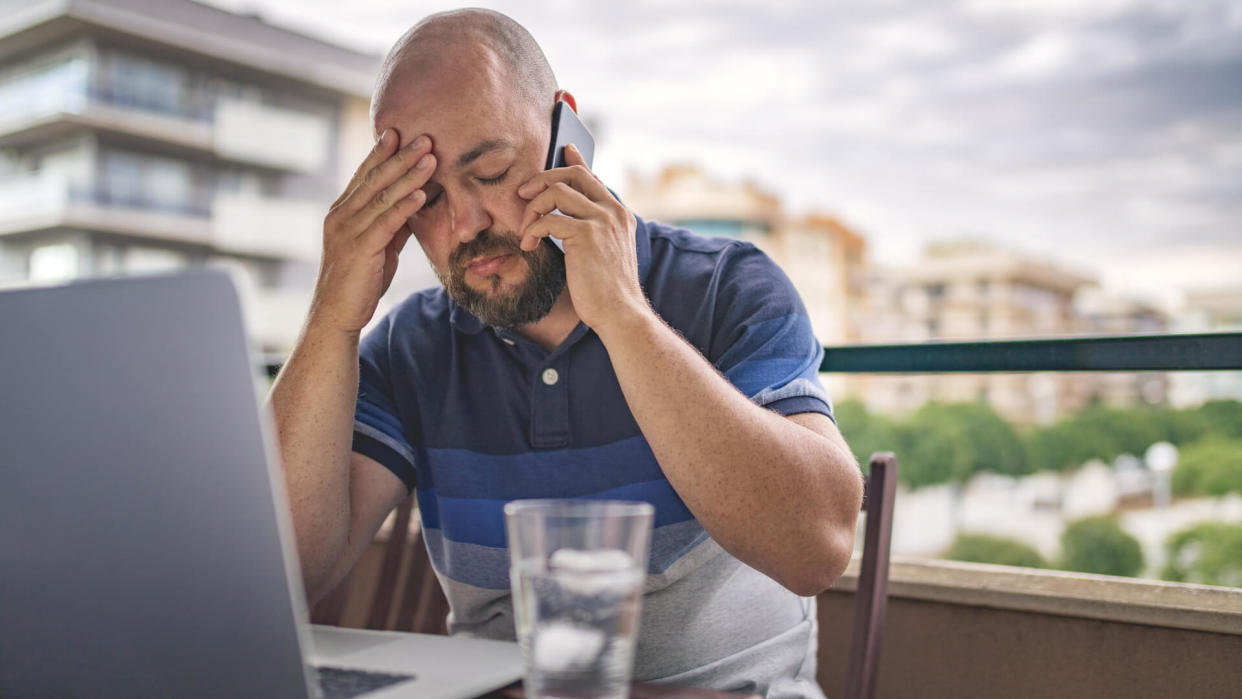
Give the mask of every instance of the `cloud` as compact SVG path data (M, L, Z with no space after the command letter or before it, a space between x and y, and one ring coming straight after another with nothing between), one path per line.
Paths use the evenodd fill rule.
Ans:
M1225 0L889 0L882 2L836 2L644 0L636 3L484 2L524 23L541 42L562 84L575 92L585 113L600 125L597 167L619 185L626 170L654 171L661 163L695 160L722 177L751 177L782 196L795 211L817 209L837 212L866 232L879 257L907 255L930 238L968 232L1106 270L1116 249L1177 265L1176 256L1158 253L1175 245L1219 245L1242 236L1242 26L1242 3ZM404 0L359 0L345 9L329 0L248 0L268 16L381 51L420 15L452 6L446 2L410 4Z

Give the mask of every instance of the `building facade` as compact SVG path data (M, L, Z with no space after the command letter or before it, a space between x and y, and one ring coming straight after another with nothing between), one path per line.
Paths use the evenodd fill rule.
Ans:
M788 275L802 297L817 337L825 344L834 345L857 342L862 321L853 313L860 307L864 293L866 241L862 235L831 216L816 213L798 218L786 216L779 198L751 182L725 183L691 165L668 166L651 179L630 175L623 199L638 215L689 228L703 235L732 237L750 241L770 256Z
M380 59L267 24L257 17L238 15L187 0L116 0L28 1L0 0L0 283L7 286L205 266L229 268L238 282L252 339L265 351L283 351L291 346L308 307L322 242L322 221L328 207L370 147L369 97Z

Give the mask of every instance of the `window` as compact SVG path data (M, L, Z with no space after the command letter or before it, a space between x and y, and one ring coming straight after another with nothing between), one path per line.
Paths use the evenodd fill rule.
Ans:
M178 115L186 114L188 106L187 75L178 68L138 57L113 52L102 62L100 74L101 96L105 101L119 105Z
M104 203L127 207L186 213L195 213L192 173L189 163L172 159L121 151L109 150L104 153L100 192Z
M29 262L29 280L36 282L54 282L72 279L78 277L79 259L77 247L71 243L61 243L36 248L31 252Z
M87 91L88 64L84 58L76 57L70 59L14 72L0 78L0 120L14 119L28 116L81 111L85 103Z

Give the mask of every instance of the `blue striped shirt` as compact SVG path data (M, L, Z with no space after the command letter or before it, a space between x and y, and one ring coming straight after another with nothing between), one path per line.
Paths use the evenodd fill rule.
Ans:
M413 294L392 310L365 336L360 347L360 381L353 448L389 468L415 493L432 563L450 601L452 631L513 638L503 504L516 498L578 498L644 500L655 506L647 597L635 675L636 679L695 678L690 672L726 657L745 655L746 648L688 646L692 657L674 660L653 651L644 666L644 641L662 622L648 617L659 594L684 606L706 572L745 567L714 544L667 480L629 410L603 343L582 323L552 352L512 332L489 327L453 303L439 287ZM713 239L639 219L636 234L640 281L654 309L745 395L782 415L809 412L832 415L830 403L817 378L822 352L799 297L786 276L754 245L734 239ZM791 648L805 642L805 629L814 630L814 607L772 582L770 594L799 601L775 603L787 613L783 628L769 628L748 642L753 646L800 628ZM722 681L718 672L707 679L715 685L765 690L777 677ZM768 583L746 583L747 596Z

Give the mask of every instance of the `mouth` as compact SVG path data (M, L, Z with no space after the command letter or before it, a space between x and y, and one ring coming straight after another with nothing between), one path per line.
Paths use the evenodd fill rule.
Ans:
M509 261L512 256L511 254L501 254L503 255L488 256L479 258L467 264L466 268L474 275L480 277L487 277L498 273Z

